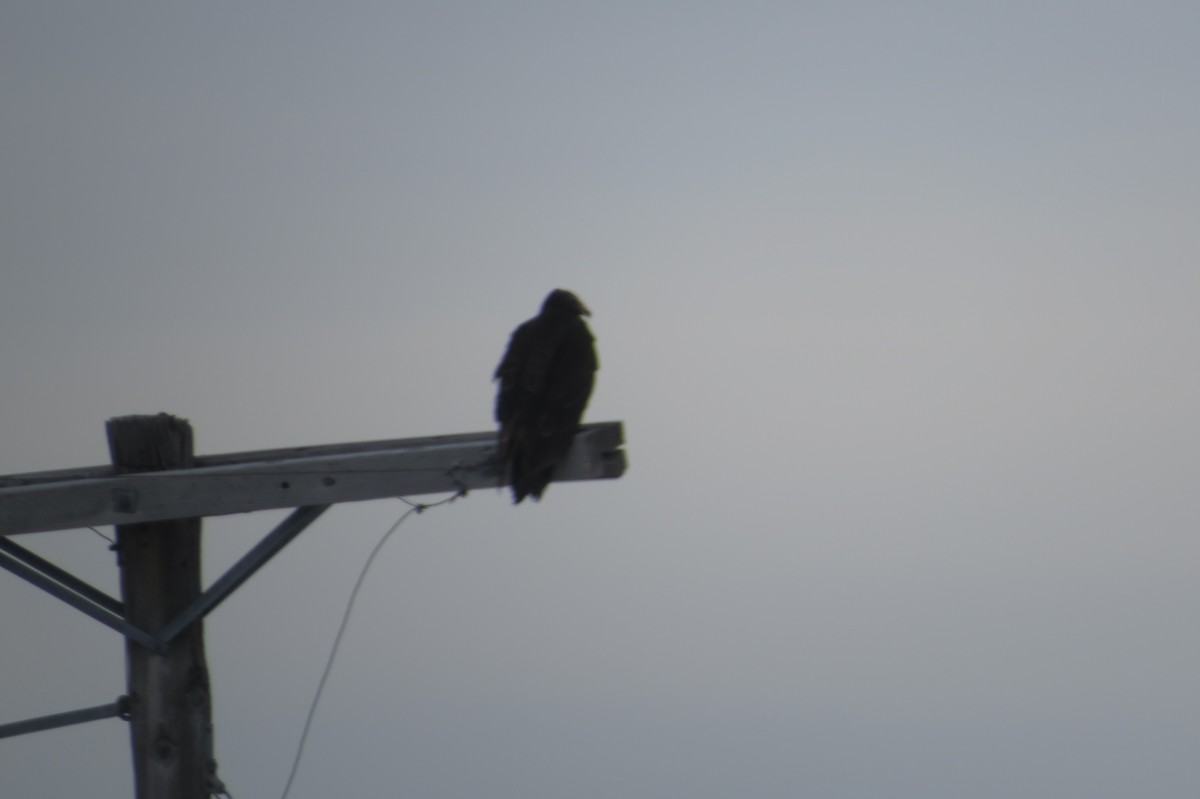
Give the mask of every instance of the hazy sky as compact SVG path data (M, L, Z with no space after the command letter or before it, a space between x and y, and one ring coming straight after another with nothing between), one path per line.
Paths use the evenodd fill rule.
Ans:
M542 504L515 507L491 490L408 520L379 558L358 602L290 797L858 799L1193 799L1200 794L1200 424L1200 93L1200 6L1193 2L521 2L163 3L0 0L0 362L5 368L0 474L106 463L105 419L166 410L192 420L199 453L475 431L491 428L492 373L509 333L556 285L575 290L592 309L602 365L589 419L625 421L630 467L622 480L552 486ZM344 603L369 550L405 507L393 500L335 507L206 621L220 773L237 799L279 796ZM0 575L0 722L102 704L125 692L123 648L117 635L6 573ZM0 795L13 799L131 795L127 726L112 720L0 742ZM79 531L26 536L20 541L115 593L116 563L99 536ZM212 580L284 516L266 513L206 521L206 575Z

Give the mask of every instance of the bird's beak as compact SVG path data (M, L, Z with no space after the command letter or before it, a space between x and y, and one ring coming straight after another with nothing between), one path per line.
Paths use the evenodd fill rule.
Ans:
M589 317L592 315L590 310L584 305L580 301L579 305L579 309L582 316Z

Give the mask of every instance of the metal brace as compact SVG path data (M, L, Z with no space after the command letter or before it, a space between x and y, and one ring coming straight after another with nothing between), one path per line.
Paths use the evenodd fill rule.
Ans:
M0 566L152 651L162 653L170 642L190 624L208 614L325 511L330 505L311 505L297 508L160 631L156 636L130 623L125 617L122 603L51 563L6 537L0 537Z

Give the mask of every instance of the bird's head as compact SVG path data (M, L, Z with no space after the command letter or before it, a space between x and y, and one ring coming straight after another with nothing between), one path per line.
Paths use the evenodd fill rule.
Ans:
M555 289L547 297L543 304L541 313L546 314L567 314L585 316L591 316L590 311L574 293L563 289Z

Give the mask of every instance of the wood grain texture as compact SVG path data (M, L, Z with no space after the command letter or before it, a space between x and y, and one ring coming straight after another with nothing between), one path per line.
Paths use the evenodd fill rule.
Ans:
M211 702L202 623L197 620L172 641L159 655L130 640L126 642L128 690L136 799L205 799L211 795L210 778L214 771L211 754ZM200 518L117 525L117 550L121 573L122 596L128 620L145 631L156 632L200 594L201 522ZM185 468L193 464L191 430L186 421L163 415L113 418L106 427L116 470Z

